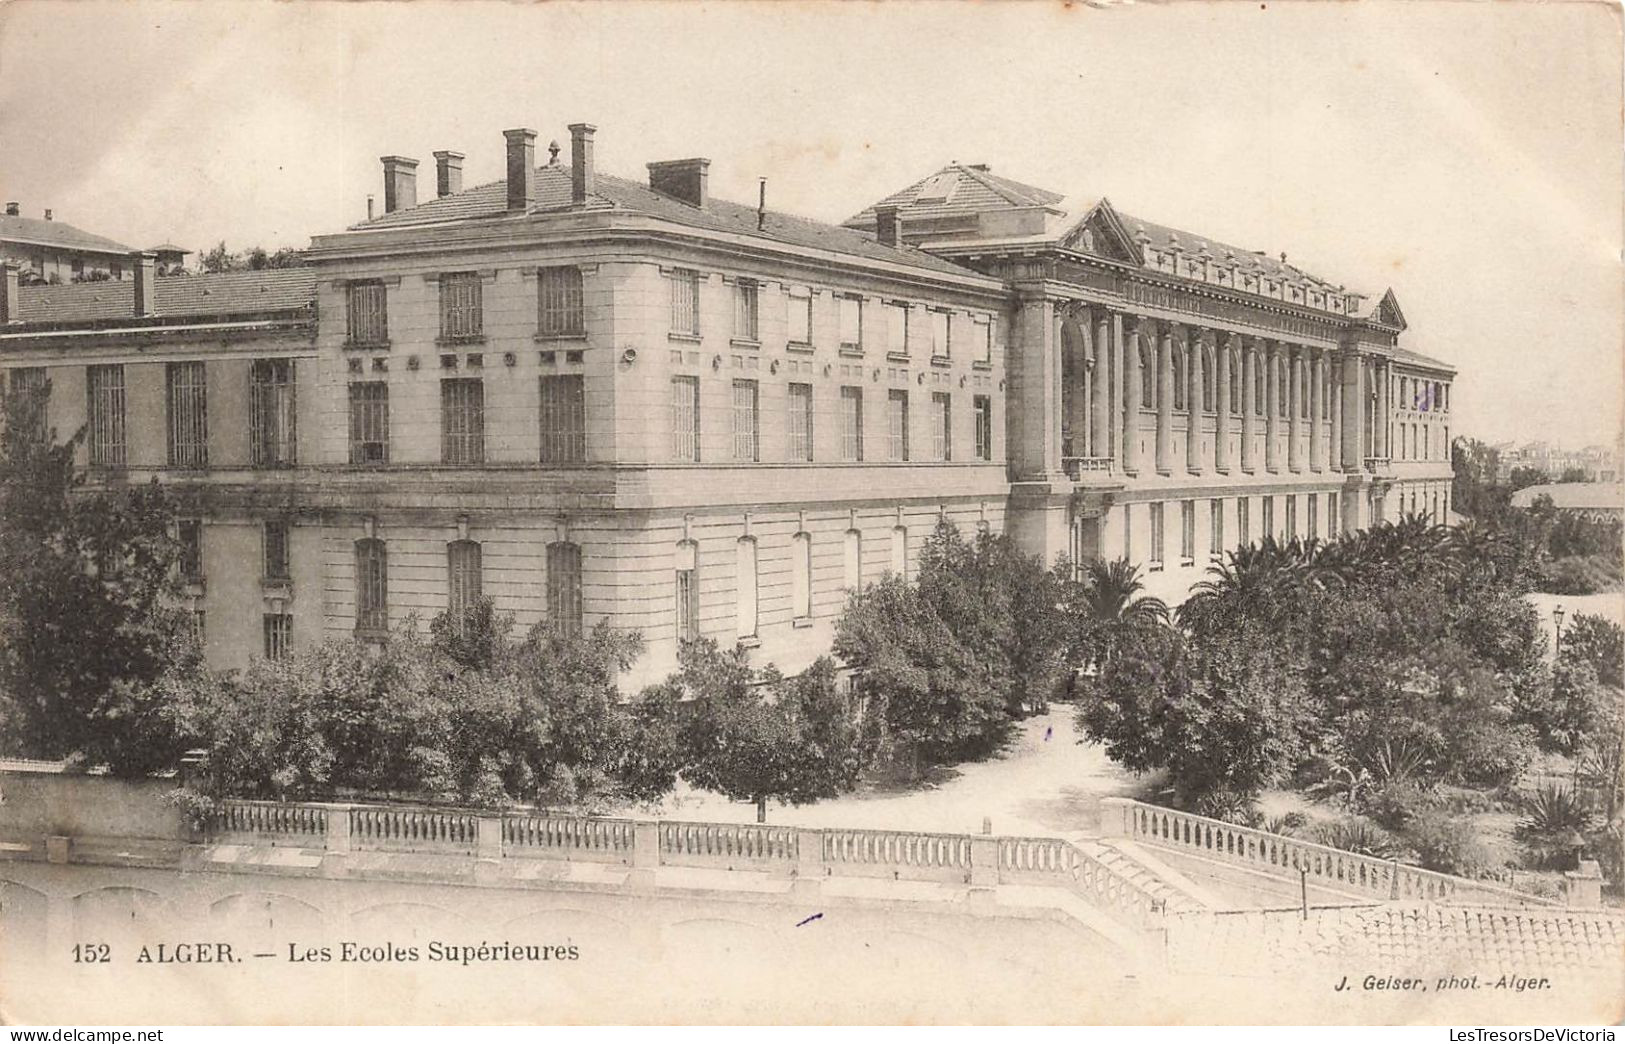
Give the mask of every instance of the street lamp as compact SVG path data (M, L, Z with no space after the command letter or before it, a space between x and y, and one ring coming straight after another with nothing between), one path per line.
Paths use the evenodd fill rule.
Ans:
M1560 650L1562 625L1565 614L1563 607L1559 604L1554 607L1552 614L1555 628L1554 641L1554 657Z

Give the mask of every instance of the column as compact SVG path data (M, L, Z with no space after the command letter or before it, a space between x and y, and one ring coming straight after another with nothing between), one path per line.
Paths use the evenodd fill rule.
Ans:
M1116 466L1122 468L1125 462L1124 439L1125 430L1121 420L1125 412L1123 316L1119 313L1111 313L1110 326L1110 415L1108 419L1110 452Z
M1341 430L1341 452L1344 471L1351 473L1359 472L1363 468L1365 399L1364 390L1365 361L1357 352L1346 351L1342 353L1340 395L1342 405Z
M1019 314L1020 337L1018 350L1011 352L1008 404L1011 438L1008 453L1014 471L1019 478L1051 477L1060 472L1060 427L1061 417L1059 349L1053 303L1040 297L1023 301Z
M1262 343L1262 359L1265 371L1265 467L1268 472L1278 472L1280 468L1278 443L1279 417L1279 383L1277 371L1278 342L1265 339Z
M1242 350L1242 381L1241 454L1241 467L1244 472L1252 473L1255 469L1253 441L1255 412L1255 392L1257 365L1255 339L1250 337L1241 338Z
M1141 323L1138 317L1130 316L1124 321L1125 335L1122 349L1124 378L1123 382L1125 405L1121 435L1122 459L1125 473L1132 475L1137 474L1139 469L1139 442L1137 433L1141 407L1141 374L1140 367Z
M1389 436L1391 412L1392 382L1391 363L1384 361L1379 364L1378 375L1379 384L1378 415L1377 421L1380 434L1380 449L1377 456L1390 459L1392 453Z
M1323 471L1322 452L1323 441L1322 434L1322 415L1325 411L1324 396L1325 371L1324 366L1324 351L1315 348L1312 355L1310 399L1309 469L1314 472Z
M1199 327L1185 326L1188 367L1188 386L1186 399L1189 410L1189 419L1187 431L1186 463L1188 472L1198 474L1204 470L1201 443L1203 416L1206 406L1203 393L1204 382L1203 351L1204 330Z
M1342 471L1342 433L1343 427L1342 360L1338 353L1330 353L1327 361L1330 377L1330 397L1331 427L1329 443L1328 462L1331 471Z
M1231 351L1237 340L1236 335L1231 332L1215 344L1217 369L1216 396L1215 467L1221 473L1229 473L1231 465L1231 457L1228 439L1230 428L1229 418L1232 407L1230 388L1231 376Z
M1157 322L1157 393L1156 468L1159 473L1166 475L1170 473L1172 400L1173 396L1172 352L1172 329L1169 323Z
M1300 447L1301 431L1303 355L1306 350L1304 346L1293 346L1288 349L1288 466L1290 471L1300 473L1303 469L1302 452Z
M1109 349L1111 327L1109 314L1104 309L1095 309L1093 313L1094 326L1093 347L1093 358L1094 366L1091 376L1093 395L1091 422L1091 457L1110 457L1110 445L1111 413Z

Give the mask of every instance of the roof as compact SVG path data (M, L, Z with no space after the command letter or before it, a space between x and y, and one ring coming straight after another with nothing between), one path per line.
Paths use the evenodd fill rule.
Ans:
M108 238L86 232L66 222L5 215L0 215L0 241L17 242L95 253L116 254L129 254L133 249Z
M165 243L146 248L146 252L159 253L171 253L188 254L193 253L193 251L172 243Z
M1625 485L1604 483L1553 483L1526 487L1515 492L1512 497L1512 504L1519 507L1530 507L1539 496L1549 496L1556 508L1566 510L1589 510L1625 512Z
M1396 347L1393 354L1394 361L1401 363L1453 373L1457 372L1455 367L1438 359L1410 350Z
M960 276L976 276L972 271L913 247L897 249L881 245L871 234L770 210L763 228L759 230L757 208L711 197L702 209L650 189L647 185L599 172L594 177L595 189L586 209L639 213L687 226L773 240L793 245L837 252ZM506 182L496 181L396 211L350 226L354 230L389 229L497 217L507 214ZM537 168L533 212L571 207L571 174L569 165L549 164Z
M843 223L851 228L873 227L877 206L897 206L904 222L973 215L995 210L1040 209L1050 212L1041 229L1015 238L1031 242L1066 241L1099 210L1108 209L1134 244L1129 251L1137 256L1139 248L1164 249L1176 243L1182 251L1194 253L1205 249L1214 257L1278 280L1308 282L1336 292L1339 286L1261 251L1229 244L1209 237L1117 211L1099 197L1072 197L992 174L986 165L952 163L861 211Z
M177 317L213 317L260 314L313 307L315 296L315 270L307 267L189 276L181 275L157 278L155 284L155 315ZM19 292L18 319L26 323L64 323L134 317L134 279L73 284L24 287Z

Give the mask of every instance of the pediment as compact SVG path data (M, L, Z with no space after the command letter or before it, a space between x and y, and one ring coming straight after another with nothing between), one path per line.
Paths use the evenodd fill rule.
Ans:
M1103 199L1087 211L1081 219L1066 233L1061 242L1063 248L1113 260L1138 265L1142 263L1141 251L1108 201Z
M1382 324L1403 330L1408 327L1393 290L1390 287L1379 302L1374 313L1376 320Z

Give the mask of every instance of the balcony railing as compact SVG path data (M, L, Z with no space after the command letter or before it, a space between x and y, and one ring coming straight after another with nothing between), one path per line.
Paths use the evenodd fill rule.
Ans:
M1364 459L1364 466L1366 471L1371 472L1377 472L1389 470L1391 463L1391 458L1384 456L1380 457L1376 456L1369 456Z
M1066 474L1072 481L1080 481L1084 475L1111 477L1114 473L1115 465L1112 457L1062 457L1062 465Z

